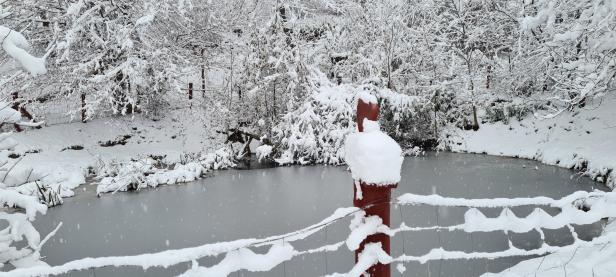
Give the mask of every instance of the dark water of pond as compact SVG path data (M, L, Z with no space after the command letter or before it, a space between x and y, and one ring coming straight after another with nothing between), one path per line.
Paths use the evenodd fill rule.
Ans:
M42 250L46 262L55 265L86 257L133 255L243 238L262 237L290 232L318 222L340 207L352 207L352 180L345 167L312 166L306 167L293 166L267 169L222 171L209 178L183 185L171 186L131 193L119 193L98 198L94 195L95 187L88 185L73 198L66 199L64 205L50 209L47 215L38 217L35 223L42 234L48 233L61 221L64 225ZM542 165L533 161L472 154L429 153L425 156L404 159L402 180L394 195L406 193L425 194L437 193L444 196L474 198L547 196L558 198L579 190L606 189L586 178L582 178L565 169ZM392 238L392 256L425 254L432 248L442 247L448 250L475 251L497 251L507 249L509 238L502 232L483 233L441 232L425 232L401 233ZM354 264L354 255L345 246L335 252L298 257L265 273L239 272L231 276L320 276L336 272L348 272ZM404 276L478 276L486 272L498 272L519 262L524 258L505 258L494 260L449 261L433 261L426 264L407 263ZM449 225L463 223L464 208L439 208L424 206L406 206L392 210L392 225L397 226L403 221L409 226ZM107 268L70 273L66 276L174 276L185 271L191 265L182 264L167 269ZM294 243L295 249L307 249L344 240L349 233L349 220L342 220L304 241ZM532 248L541 245L538 232L508 236L517 247ZM573 239L566 230L546 231L546 243L562 245L570 243ZM601 234L601 223L576 227L581 237L588 239ZM525 216L535 207L521 207L513 210L519 216ZM222 259L218 257L201 260L200 265L210 265ZM483 210L487 216L497 216L501 210ZM393 276L401 276L392 265Z

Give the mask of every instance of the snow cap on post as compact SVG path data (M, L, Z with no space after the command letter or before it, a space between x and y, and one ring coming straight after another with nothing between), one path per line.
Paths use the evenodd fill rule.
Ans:
M371 103L365 103L362 96L358 100L358 111L357 113L359 132L348 135L345 142L345 160L351 171L353 179L371 185L388 185L397 184L401 178L401 167L403 160L402 151L399 145L390 137L381 131L377 121L378 113L378 104L376 104L376 97L372 96L374 101Z

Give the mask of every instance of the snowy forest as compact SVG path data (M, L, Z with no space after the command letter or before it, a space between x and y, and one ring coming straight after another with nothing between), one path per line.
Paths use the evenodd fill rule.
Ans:
M378 266L387 265L395 276L570 276L614 276L616 194L611 193L616 181L616 0L229 0L0 0L0 127L0 229L0 276L223 276L261 272L265 276L380 276ZM357 206L371 192L364 185L396 185L387 197L393 222L373 214L369 204ZM408 242L409 232L430 232L438 243L418 252L408 252L419 243ZM447 248L443 234L470 236L472 249ZM477 233L494 234L504 248L481 249ZM378 118L361 118L358 109L363 103L377 108ZM252 204L260 201L275 209L269 213ZM309 255L323 255L325 261L305 262ZM403 211L430 218L409 220ZM560 230L552 244L546 230ZM211 232L202 230L199 221L212 223ZM382 234L388 243L367 243ZM325 232L325 241L305 239ZM76 221L78 210L88 218ZM531 232L530 238L511 238ZM470 264L447 263L460 259ZM230 234L220 230L243 229ZM302 202L313 211L300 209ZM280 221L267 221L274 214ZM129 232L149 235L133 237ZM171 205L177 214L168 214Z

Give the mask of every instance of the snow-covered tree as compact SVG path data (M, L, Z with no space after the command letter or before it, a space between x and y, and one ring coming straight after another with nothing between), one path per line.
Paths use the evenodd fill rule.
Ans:
M302 104L310 88L310 71L301 35L302 28L292 23L298 18L298 11L289 5L281 4L272 7L270 20L262 28L255 28L245 34L247 41L244 47L241 59L242 65L237 87L233 87L232 99L238 103L238 111L240 118L246 118L246 110L254 115L256 119L263 119L268 126L278 121L280 115L293 110Z
M551 109L546 115L554 116L566 109L572 109L578 106L584 106L586 100L601 96L614 90L616 71L616 6L612 1L591 1L547 0L529 2L525 7L520 26L524 36L520 37L520 53L524 58L524 63L532 66L542 73L537 75L542 79L537 80L542 86L542 90L548 92L548 98L555 100L551 102Z
M344 162L344 140L347 134L355 130L354 114L355 98L355 89L350 85L334 86L325 80L321 87L314 90L304 104L283 116L279 124L275 125L273 129L273 138L276 143L275 153L276 161L280 164L309 164L320 163L337 165Z
M68 78L65 88L68 93L85 93L88 100L88 112L95 113L99 110L109 109L115 114L125 114L144 109L151 111L159 104L166 92L177 91L180 87L179 78L186 63L185 56L180 55L186 51L179 45L182 41L180 36L188 33L189 19L184 17L176 5L176 1L103 1L80 0L67 6L64 18L65 30L58 22L53 28L59 28L54 60L59 69L67 74Z
M36 41L36 48L45 50L52 73L37 80L19 86L22 91L38 91L33 97L44 99L60 98L78 99L83 95L87 101L85 107L89 117L105 114L129 114L137 111L158 112L163 105L173 100L185 85L183 79L191 65L191 61L198 60L199 47L213 37L212 32L217 29L215 23L209 15L209 3L200 0L198 5L189 5L190 1L153 1L149 0L131 1L95 1L89 0L67 1L25 1L14 4L13 10L20 14L18 19L8 21L17 27L24 29L24 34ZM14 84L23 81L13 79Z

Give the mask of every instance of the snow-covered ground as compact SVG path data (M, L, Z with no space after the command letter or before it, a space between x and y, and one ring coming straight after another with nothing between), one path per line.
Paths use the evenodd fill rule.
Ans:
M451 146L453 152L485 153L495 155L534 159L544 163L573 169L600 182L605 182L612 190L616 185L616 132L616 110L612 108L616 100L615 96L606 96L601 102L589 103L585 108L575 112L566 112L552 119L528 118L521 121L513 121L508 124L499 123L483 124L478 131L470 131L458 132ZM579 247L567 251L563 251L523 262L499 274L485 274L487 276L616 276L616 263L613 258L616 253L616 244L611 239L607 243ZM616 222L610 219L604 231L604 236L613 238L616 231Z
M489 124L483 124L478 131L470 131L458 132L454 142L450 145L453 152L485 153L490 155L507 156L532 159L548 164L562 167L575 169L600 182L604 182L613 189L616 185L616 152L616 109L612 108L616 101L615 96L607 96L599 103L590 103L584 108L575 112L566 112L552 119L543 119L531 117L520 121L513 120L508 124L499 123Z
M129 175L121 170L131 163L146 163L148 167L140 167L145 171L152 169L151 163L158 162L165 165L208 159L206 153L214 153L217 145L225 140L211 127L201 123L202 110L196 108L192 109L185 108L173 111L157 121L142 116L130 117L118 117L97 119L85 124L78 122L68 124L51 126L39 129L30 129L24 132L13 134L12 139L18 141L15 152L21 155L12 175L4 182L10 185L23 183L30 175L29 180L42 177L44 182L61 191L63 197L72 196L74 188L85 183L89 176L96 175L100 177L108 176ZM200 177L201 169L192 167L189 171L184 168L175 170L197 176L183 176L189 180ZM109 179L105 181L108 188L105 192L122 189L109 183L122 183L122 181ZM157 182L170 183L170 176L162 176L158 175ZM36 188L32 186L17 188L22 191Z

